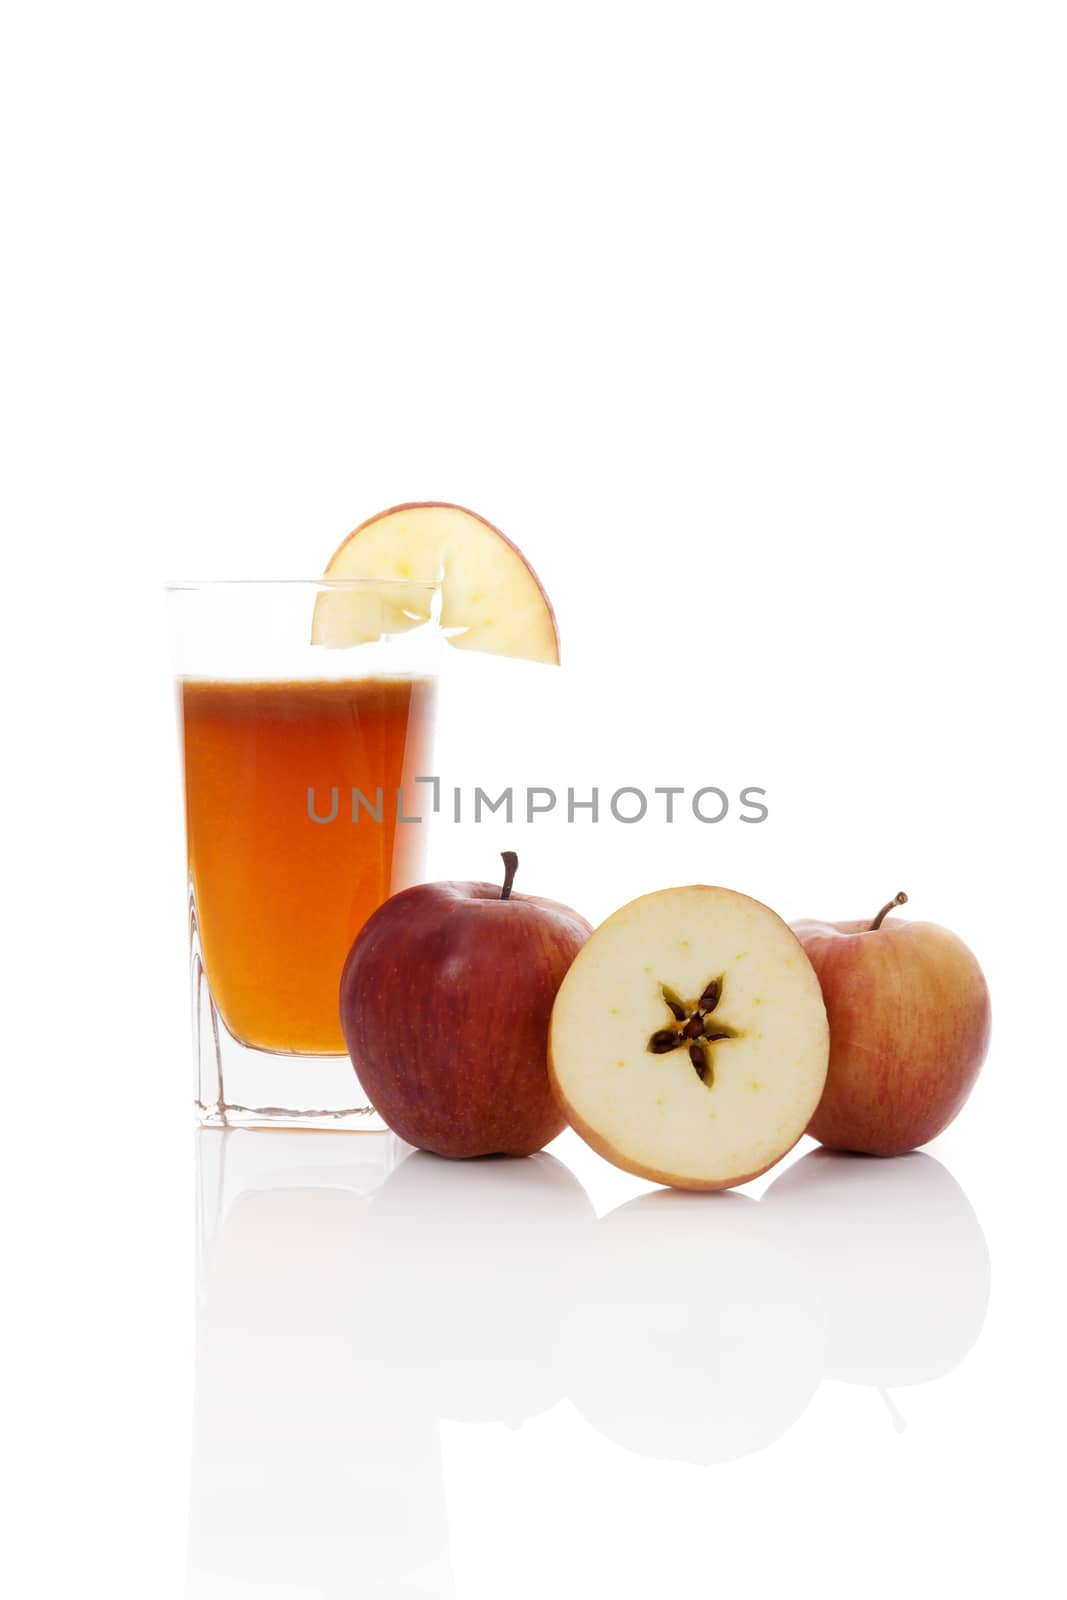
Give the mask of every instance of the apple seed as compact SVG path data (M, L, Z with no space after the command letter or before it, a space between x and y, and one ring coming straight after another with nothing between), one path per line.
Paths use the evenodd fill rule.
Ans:
M666 985L661 985L661 992L665 1003L670 1010L676 1021L681 1022L686 1020L688 1013L685 1007L673 990L669 989Z
M676 1048L681 1041L678 1035L673 1030L665 1029L654 1032L649 1041L648 1048L654 1053L665 1053Z
M687 1042L690 1061L701 1082L709 1082L710 1065L706 1048L708 1044L738 1036L727 1026L712 1021L710 1014L716 1009L722 996L722 978L709 981L697 1002L682 1003L674 991L664 984L660 985L661 995L676 1022L685 1024L680 1029L664 1028L651 1034L647 1047L651 1053L664 1054Z
M705 1013L716 1010L721 994L721 984L719 980L711 980L702 994L698 1003L700 1010Z
M648 1047L655 1056L662 1056L688 1042L689 1058L701 1083L710 1083L710 1064L704 1045L712 1045L722 1038L737 1038L734 1030L709 1017L723 996L723 981L719 978L712 978L696 1004L683 1005L673 990L663 984L658 988L675 1022L685 1022L685 1027L676 1030L671 1027L661 1027L649 1038Z

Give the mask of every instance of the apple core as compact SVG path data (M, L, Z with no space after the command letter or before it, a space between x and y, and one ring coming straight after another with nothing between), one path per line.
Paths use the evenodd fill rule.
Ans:
M672 1015L675 1025L656 1030L649 1039L647 1049L654 1054L666 1054L687 1043L689 1058L698 1078L710 1087L714 1080L713 1068L707 1048L708 1044L742 1036L723 1022L721 1018L711 1016L716 1011L722 996L724 977L708 981L698 1000L681 1001L673 990L661 983L660 987L664 1001Z

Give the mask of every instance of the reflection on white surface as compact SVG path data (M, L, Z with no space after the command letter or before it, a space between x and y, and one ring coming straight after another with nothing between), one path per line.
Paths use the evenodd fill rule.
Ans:
M204 1130L197 1135L199 1214L197 1379L187 1596L192 1600L230 1600L261 1594L291 1600L345 1593L369 1600L455 1596L440 1437L441 1420L518 1426L567 1398L591 1427L632 1455L703 1464L728 1462L771 1445L803 1414L824 1375L884 1388L940 1376L960 1360L981 1330L989 1288L989 1260L978 1221L954 1179L929 1155L882 1163L813 1152L782 1174L762 1197L649 1192L598 1219L571 1169L547 1153L522 1161L444 1162L384 1137Z
M736 1194L704 1195L662 1191L643 1196L615 1210L598 1224L588 1283L563 1328L562 1351L572 1399L584 1416L605 1436L644 1455L701 1463L728 1461L770 1444L800 1415L820 1384L826 1340L822 1309L805 1269L775 1244L756 1200Z
M202 1130L197 1135L200 1205L198 1349L188 1600L213 1600L261 1592L290 1597L345 1593L373 1599L453 1595L439 1438L440 1418L518 1423L562 1399L563 1378L551 1359L552 1344L594 1215L581 1184L560 1161L543 1154L521 1161L445 1163L383 1137Z
M935 1158L920 1151L890 1160L843 1156L817 1149L801 1159L772 1184L761 1201L780 1237L808 1267L826 1308L829 1330L827 1377L883 1389L927 1381L944 1375L957 1365L975 1342L984 1323L990 1291L990 1262L983 1231L961 1187Z
M499 1421L514 1426L549 1409L565 1396L567 1375L552 1356L559 1324L580 1279L596 1217L583 1187L567 1166L544 1152L528 1158L451 1163L418 1151L407 1156L373 1197L359 1268L366 1306L358 1330L359 1362L383 1384L393 1383L404 1411L459 1421Z
M201 1131L197 1135L200 1212L197 1380L194 1428L188 1596L203 1600L268 1591L285 1598L341 1593L393 1597L410 1581L413 1594L447 1595L447 1528L436 1419L402 1411L386 1387L362 1368L358 1345L369 1293L382 1293L360 1270L372 1195L397 1157L398 1146L388 1137Z

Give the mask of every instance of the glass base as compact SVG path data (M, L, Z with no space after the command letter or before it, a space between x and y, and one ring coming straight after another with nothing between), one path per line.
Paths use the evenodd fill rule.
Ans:
M305 1111L273 1106L252 1107L225 1102L209 1105L196 1100L195 1109L200 1126L214 1128L279 1129L325 1130L362 1133L384 1133L389 1130L371 1106L335 1110L313 1109Z
M193 1029L196 1064L195 1107L200 1124L212 1127L328 1129L372 1133L388 1132L385 1123L368 1102L348 1055L318 1056L283 1054L253 1048L235 1038L226 1027L211 996L194 933L192 956Z

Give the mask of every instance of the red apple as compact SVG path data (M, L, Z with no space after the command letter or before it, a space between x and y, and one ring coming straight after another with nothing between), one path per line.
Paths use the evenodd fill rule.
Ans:
M824 1093L806 1131L829 1148L884 1156L899 1155L931 1141L954 1119L969 1096L987 1051L991 1021L989 993L983 973L973 953L954 933L934 924L886 918L893 906L906 903L907 895L899 894L870 922L800 922L792 925L819 978L829 1020L830 1060Z
M557 902L511 892L518 857L506 851L504 888L486 883L446 882L415 886L392 897L365 923L346 960L339 989L341 1026L358 1078L374 1108L397 1134L413 1145L449 1157L534 1153L559 1134L566 1123L549 1086L547 1060L549 1022L556 993L573 960L592 930L583 917Z

